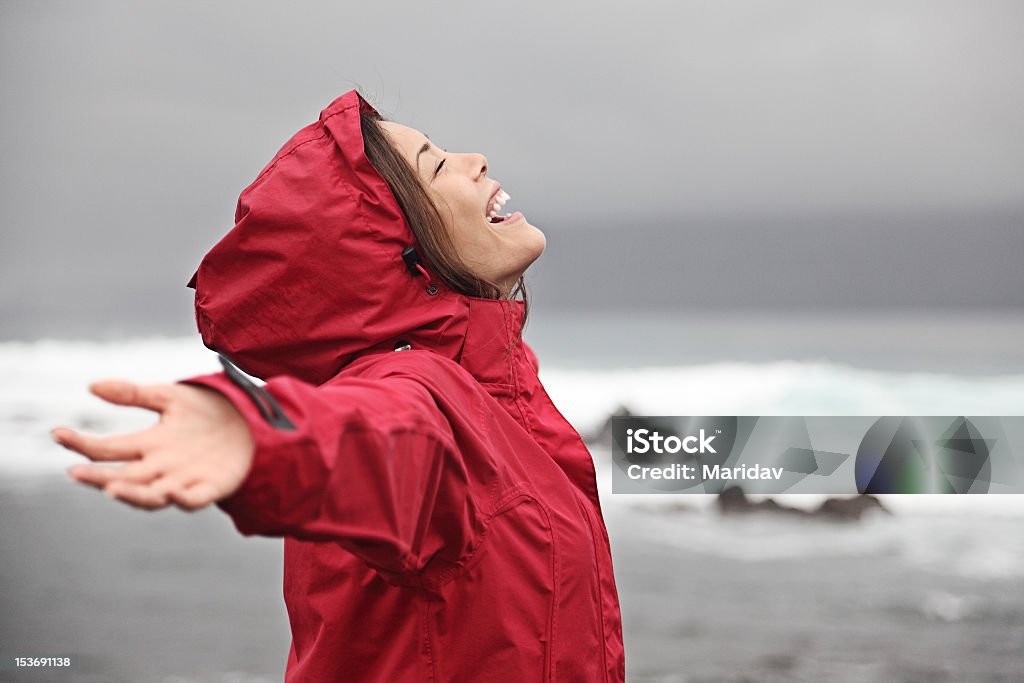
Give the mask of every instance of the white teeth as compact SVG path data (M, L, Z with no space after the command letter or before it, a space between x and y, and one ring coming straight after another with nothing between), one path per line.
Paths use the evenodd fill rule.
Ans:
M488 219L491 219L497 216L504 205L510 198L510 195L503 190L499 190L497 194L494 197L489 208Z

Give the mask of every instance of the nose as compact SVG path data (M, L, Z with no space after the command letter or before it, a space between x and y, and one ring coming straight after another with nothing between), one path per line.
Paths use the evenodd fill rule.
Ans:
M483 154L475 153L467 153L468 165L471 172L478 179L485 177L488 169L487 159Z

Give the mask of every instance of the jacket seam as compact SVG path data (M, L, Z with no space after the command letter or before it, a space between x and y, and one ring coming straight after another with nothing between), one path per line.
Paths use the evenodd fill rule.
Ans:
M434 681L441 680L437 668L437 663L434 653L433 643L430 630L430 614L429 603L426 596L422 591L418 591L417 596L419 600L420 609L421 635L424 641L424 655L427 661L427 671L430 677L429 680Z
M358 213L364 228L366 229L368 235L375 235L379 234L379 229L372 225L364 206L360 203ZM321 125L325 126L324 137L331 132L325 129L327 121L361 105L357 102L343 107L320 119ZM386 258L389 257L383 245L376 240L372 240L371 244L375 247L380 255ZM412 238L413 242L417 242L414 234L406 223L405 230L405 239ZM378 170L373 168L377 175L383 180L383 177ZM347 187L345 191L351 201L352 197ZM388 186L387 191L393 195L393 193ZM403 220L403 225L407 222Z
M594 527L588 512L583 506L578 497L574 496L578 507L583 515L590 531L591 543L594 554L598 592L602 599L598 602L597 609L601 633L602 678L607 679L608 672L607 651L607 631L605 623L603 596L603 578L601 566L600 550Z
M356 103L352 103L342 107L319 120L323 123L326 123L326 121L345 112L350 110L359 106L358 102Z
M564 426L570 430L570 434L575 435L575 443L583 447L589 456L589 473L594 486L594 499L592 500L599 515L603 521L603 512L597 485L596 468L593 461L593 457L579 433L575 428L564 416L551 399L543 384L538 379L537 386L538 391L543 403L547 404L561 420ZM586 498L590 499L589 494Z
M519 344L517 344L507 361L509 368L509 373L513 388L513 402L522 419L522 423L527 432L532 435L534 432L533 423L528 417L523 402L519 375L516 366L516 354L520 351ZM511 331L509 325L508 316L506 315L505 333L506 337L505 341L507 347L512 344L511 337Z
M371 432L386 436L397 434L409 433L435 440L451 452L459 452L451 436L440 430L431 422L417 417L412 424L406 423L397 423L387 426L377 426L366 424L359 424L347 425L344 430L346 433L353 432Z
M315 137L303 141L296 144L283 154L274 159L272 163L265 168L253 181L253 185L258 182L266 175L275 169L278 163L295 153L299 148L327 137L328 133L326 130Z
M416 572L421 587L428 590L435 590L450 582L471 568L485 545L492 520L506 511L509 503L520 497L525 497L540 503L537 498L520 486L515 486L504 494L495 504L494 510L486 515L482 523L483 527L476 547L456 564L441 571L437 578L428 578L422 575L422 572Z
M552 595L548 618L548 638L545 663L547 680L554 681L555 669L554 665L555 657L555 642L557 630L558 605L560 596L559 589L561 581L560 555L552 523L546 506L537 500L538 507L542 512L548 525L548 531L551 541L552 553L551 568L553 580Z

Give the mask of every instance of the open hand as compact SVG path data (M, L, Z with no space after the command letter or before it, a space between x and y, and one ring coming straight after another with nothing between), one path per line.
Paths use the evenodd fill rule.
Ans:
M90 464L75 465L67 470L72 479L99 488L112 497L140 508L155 509L176 505L186 510L196 510L230 495L241 486L252 464L254 441L245 420L229 400L214 390L185 384L138 385L125 381L107 380L91 384L90 391L100 398L118 405L143 407L160 413L159 423L138 432L105 436L89 436L61 426L50 432L58 443L97 462L128 461L118 466Z

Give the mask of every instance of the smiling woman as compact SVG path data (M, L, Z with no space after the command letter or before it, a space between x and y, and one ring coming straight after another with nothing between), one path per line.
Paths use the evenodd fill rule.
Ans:
M242 534L284 537L284 590L293 636L286 674L287 681L624 681L624 658L618 600L591 454L548 397L539 379L537 358L521 337L527 302L514 297L525 271L545 249L544 235L520 214L489 221L506 199L482 155L446 153L414 129L386 121L354 90L323 109L319 119L294 135L238 199L235 225L207 254L189 283L196 289L196 320L205 345L221 354L225 372L188 378L172 385L142 386L115 380L93 384L93 393L115 404L148 408L161 414L160 422L138 433L98 437L63 428L54 430L54 439L100 464L72 467L70 476L137 507L197 509L216 502ZM267 381L258 387L233 365Z
M426 259L437 267L442 277L466 294L488 298L512 298L520 291L525 292L523 273L545 250L545 235L518 212L493 223L490 218L509 198L499 183L489 177L486 156L475 153L451 153L437 147L422 132L366 112L361 121L367 157L385 175L400 206L410 218L410 226L424 249Z

